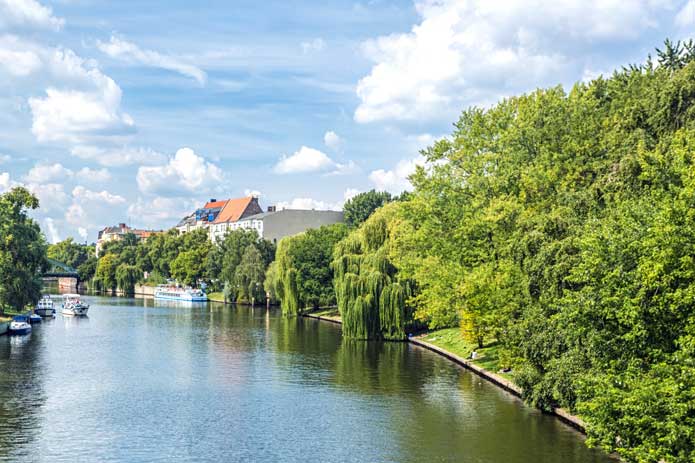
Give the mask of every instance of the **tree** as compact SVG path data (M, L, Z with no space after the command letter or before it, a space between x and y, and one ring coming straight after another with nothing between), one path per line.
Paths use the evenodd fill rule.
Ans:
M117 256L111 253L103 255L99 258L95 274L95 280L100 288L105 291L115 291L118 285L118 282L116 276L116 270L119 264Z
M16 187L0 196L0 309L11 307L17 310L22 310L26 305L36 303L41 296L41 274L47 267L46 252L47 246L44 238L37 223L27 215L27 210L36 210L39 206L39 202L36 197L23 187Z
M115 275L117 285L125 295L130 296L134 294L135 285L141 277L141 272L136 266L127 264L121 264L116 268Z
M272 279L267 286L275 289L277 296L281 302L283 313L288 316L294 316L300 314L306 308L315 308L335 304L335 293L331 284L332 276L330 265L335 244L347 235L347 227L343 224L335 224L310 230L294 236L283 238L278 245L276 256L276 264L269 276Z
M380 207L392 200L391 195L387 192L382 191L370 190L371 191L360 193L348 200L343 207L345 223L351 228L355 228L365 221Z
M249 245L244 253L240 262L235 272L235 279L237 290L237 295L236 300L248 302L261 301L265 299L264 290L264 280L266 267L262 259L260 251L253 245Z
M92 246L85 245L74 242L73 238L70 237L62 241L48 246L47 253L48 258L61 262L78 270L79 277L81 281L89 281L93 277L96 267L95 248Z

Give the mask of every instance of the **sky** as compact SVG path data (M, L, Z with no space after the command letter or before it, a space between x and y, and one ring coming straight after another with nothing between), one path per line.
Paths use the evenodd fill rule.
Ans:
M458 0L348 1L190 1L0 0L0 192L21 184L36 194L42 207L33 214L51 243L69 237L93 243L100 228L121 222L142 228L167 229L209 199L259 195L262 205L295 208L340 209L346 199L373 188L396 194L411 187L407 178L423 160L420 151L451 132L459 114L470 106L488 107L503 98L540 88L589 80L627 64L642 62L665 38L682 39L695 36L695 0L517 0L481 1Z

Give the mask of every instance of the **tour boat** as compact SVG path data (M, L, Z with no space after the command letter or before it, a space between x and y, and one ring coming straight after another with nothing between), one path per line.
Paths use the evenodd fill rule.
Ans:
M54 301L48 296L44 296L38 303L34 313L42 317L50 317L54 316L55 312Z
M61 312L63 315L74 316L86 316L89 308L88 304L81 302L79 294L63 294L63 302Z
M208 300L207 295L200 289L187 288L170 285L158 285L155 289L154 295L155 299L171 300L193 302L203 302Z
M23 315L21 316L15 316L10 324L9 329L9 335L23 335L31 333L32 329L31 325L28 322L28 317Z

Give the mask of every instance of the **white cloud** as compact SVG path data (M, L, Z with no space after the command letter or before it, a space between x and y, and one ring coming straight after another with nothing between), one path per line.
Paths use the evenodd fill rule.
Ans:
M342 204L336 204L310 198L295 198L290 201L282 201L277 203L277 210L290 209L315 210L336 210L338 211L342 209Z
M71 155L84 159L92 160L104 166L122 166L134 164L147 165L156 165L164 163L167 159L166 155L155 151L149 148L135 147L124 146L120 148L106 148L88 145L81 145L71 148Z
M682 28L686 28L690 26L695 25L695 0L689 0L682 8L678 13L675 20L676 25Z
M137 218L145 226L157 229L164 229L169 228L176 224L183 217L199 206L192 198L168 197L157 196L149 200L146 200L140 197L128 207L128 216Z
M382 36L363 44L363 52L374 64L369 74L359 80L356 91L360 101L354 115L356 121L362 123L384 120L420 120L451 119L452 114L470 105L487 105L507 95L518 93L537 87L572 82L578 79L587 65L602 58L614 62L615 57L609 54L620 44L628 44L645 32L657 27L656 15L669 13L670 3L651 0L619 1L589 0L520 0L480 2L461 0L418 0L415 5L421 19L409 32Z
M0 154L0 164L4 164L12 160L11 156L3 154Z
M316 38L310 41L305 41L301 43L302 53L306 55L315 52L319 52L324 50L326 46L325 41L321 38Z
M86 242L88 238L88 231L86 228L82 227L77 227L78 233L82 240Z
M278 162L274 167L274 172L278 174L288 174L318 172L323 172L329 175L341 175L355 172L358 169L356 164L351 160L345 163L338 163L321 151L310 147L302 146L299 150L289 156L282 156Z
M344 201L346 202L361 193L361 191L357 189L351 188L349 188L345 190L343 197Z
M223 178L223 174L220 168L204 159L189 148L181 148L176 153L165 165L148 167L143 166L139 168L136 179L141 192L159 194L177 192L183 190L191 192L212 191L219 185Z
M244 195L248 197L249 196L259 198L263 195L262 194L259 190L251 189L245 189L244 191Z
M120 59L130 63L135 63L150 67L159 68L179 73L185 76L193 78L201 85L205 84L207 77L205 72L201 69L177 57L167 56L151 50L143 50L135 44L112 35L109 42L97 41L97 47L110 57Z
M335 151L341 151L344 141L338 134L333 131L327 131L324 135L324 144L329 148Z
M37 54L31 51L25 50L14 50L0 46L0 62L7 70L12 75L18 77L26 76L38 70L42 65L41 60Z
M7 28L14 26L27 26L57 30L61 29L64 24L64 20L53 15L51 8L42 5L34 0L0 0L0 29Z
M309 172L313 172L325 170L332 168L335 164L326 154L318 150L304 146L302 146L299 150L289 156L283 156L275 166L274 171L279 174L287 174Z
M63 180L72 177L73 173L71 170L66 168L59 163L52 164L38 164L31 168L23 178L25 182L38 184L47 183L54 180Z
M62 212L69 203L69 198L62 183L31 183L25 185L29 191L30 191L39 199L40 207L39 211L43 214L48 214Z
M32 70L38 79L47 79L47 87L44 97L33 97L28 100L33 119L32 131L39 141L67 141L73 143L80 143L90 140L120 137L130 134L134 131L134 123L131 117L120 109L122 93L120 88L112 79L101 72L92 61L82 59L69 49L50 49L13 38L0 38L0 49L14 46L22 48L26 53L33 53L41 60L41 65Z
M92 169L88 167L84 167L75 173L75 177L78 181L82 182L93 183L101 183L108 182L112 178L110 173L107 169L103 168L99 169Z
M98 192L90 190L78 184L72 191L72 195L74 199L82 202L91 201L109 205L115 205L122 204L126 202L125 198L119 195L111 193L105 190Z
M48 231L47 237L50 243L56 243L60 241L60 237L57 229L52 218L44 218L44 222Z
M4 192L8 190L12 187L12 181L9 173L7 172L3 172L1 173L0 174L0 193Z
M376 189L382 191L387 191L393 194L399 194L406 190L408 191L413 188L408 178L411 174L415 172L417 165L425 165L425 160L421 155L412 159L404 160L399 161L392 170L388 170L380 169L372 171L369 176L369 180L373 183Z

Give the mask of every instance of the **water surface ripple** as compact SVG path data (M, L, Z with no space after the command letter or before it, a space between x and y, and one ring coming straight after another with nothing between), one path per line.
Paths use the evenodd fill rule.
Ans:
M517 399L430 352L406 343L368 343L343 340L338 326L307 319L283 319L277 311L210 304L188 306L144 300L91 297L89 319L74 319L60 316L37 327L29 338L0 337L0 461L23 462L438 462L609 462L604 454L585 448L581 435L553 418L521 405Z

